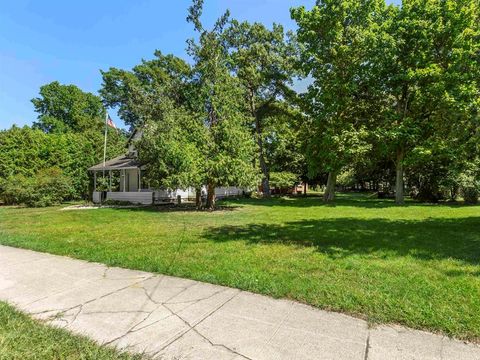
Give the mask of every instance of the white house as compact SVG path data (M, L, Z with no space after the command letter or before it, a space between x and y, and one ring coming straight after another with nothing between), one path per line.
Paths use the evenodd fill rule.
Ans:
M87 170L93 172L94 180L94 186L92 198L94 203L99 203L106 200L123 201L139 204L147 205L164 202L173 202L180 196L182 200L194 200L196 194L194 188L184 189L151 189L146 182L142 180L142 173L146 167L138 161L138 153L134 143L141 138L143 132L135 130L128 142L128 148L127 153L110 160L101 163L91 167ZM220 187L215 189L215 194L217 198L222 198L232 196L242 196L248 189L237 187ZM102 191L99 190L99 173L102 179L107 179L107 184L102 183ZM206 194L206 188L204 187L201 192Z

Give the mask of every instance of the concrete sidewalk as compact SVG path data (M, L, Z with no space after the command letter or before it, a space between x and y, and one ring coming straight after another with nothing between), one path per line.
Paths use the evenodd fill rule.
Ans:
M480 359L480 347L452 340L441 336L394 326L383 326L369 329L366 322L346 315L323 311L291 301L275 299L229 288L183 279L117 268L46 254L0 246L0 298L37 317L46 320L51 324L91 337L101 343L146 354L159 359L388 359Z

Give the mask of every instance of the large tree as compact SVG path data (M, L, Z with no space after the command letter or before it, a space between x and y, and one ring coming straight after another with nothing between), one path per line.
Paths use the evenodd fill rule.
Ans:
M103 84L100 93L106 105L110 107L117 107L119 115L125 123L133 129L142 126L148 109L144 106L146 100L151 103L153 112L160 108L155 105L167 99L178 106L187 106L190 99L191 66L185 61L173 55L165 55L157 49L154 60L144 60L130 71L115 68L111 68L107 71L102 71Z
M75 85L63 85L56 81L45 85L40 88L40 96L31 100L39 117L33 126L47 133L82 132L103 129L105 111L100 98L92 93L84 92Z
M146 176L153 186L173 188L196 187L198 202L201 185L207 185L207 208L215 207L215 187L233 185L251 185L256 179L253 164L254 144L248 126L248 118L245 114L243 102L237 100L242 98L241 84L232 74L229 64L229 49L225 33L229 21L228 13L219 19L210 30L204 28L200 20L203 5L203 1L195 1L189 9L188 21L193 23L198 35L197 41L188 41L188 51L193 60L192 66L172 55L163 55L157 51L155 60L144 61L131 71L112 69L103 73L104 84L101 93L106 103L111 106L118 106L120 115L130 126L143 128L143 139L138 143L140 160L147 164Z
M479 16L480 10L478 1L464 0L404 0L400 8L392 8L390 21L385 23L385 28L390 40L383 43L379 52L384 54L377 63L382 73L386 91L391 100L391 105L384 114L385 122L379 126L386 144L395 155L396 173L396 202L400 204L404 203L404 192L405 164L425 161L425 154L438 154L440 149L446 146L458 150L465 144L471 143L470 138L475 132L473 123L477 117L479 106L479 65L480 43Z
M276 119L280 116L284 116L290 114L286 101L295 95L291 88L294 71L295 49L291 42L287 40L282 26L274 23L272 30L259 23L238 22L234 20L227 31L227 36L230 54L232 58L231 65L234 73L238 78L243 89L246 110L251 118L251 123L258 149L258 162L262 175L262 190L265 197L270 197L270 168L268 156L268 141L274 138L279 133L275 131Z
M5 177L18 175L31 176L46 168L58 167L70 178L75 190L73 196L87 198L89 185L88 168L101 160L103 156L105 121L105 111L100 97L82 90L74 85L63 85L58 82L53 82L40 87L40 97L31 99L39 118L33 125L33 130L27 127L20 129L14 127L7 131L1 133L0 141L4 150L0 160L0 177ZM107 145L107 157L114 157L124 152L126 139L123 131L115 131L109 130Z
M200 146L204 159L203 163L207 188L207 207L212 209L215 205L215 187L233 185L241 186L255 183L255 177L252 161L254 148L243 109L243 104L237 100L242 96L239 80L231 75L229 66L228 45L225 39L225 28L229 20L229 15L228 11L216 21L212 29L205 29L201 21L203 6L203 0L194 0L192 5L189 9L187 20L193 24L198 36L198 41L190 40L188 50L194 61L193 76L193 83L195 87L195 111L199 116L203 125L202 137Z
M301 47L301 60L300 65L304 72L312 77L313 82L304 98L305 110L311 118L306 146L307 158L311 177L323 172L328 172L327 187L324 196L324 201L333 201L337 176L342 169L366 153L370 148L368 140L373 108L378 106L377 101L378 95L374 80L375 74L369 59L371 50L380 35L377 31L384 4L382 0L319 0L310 12L303 7L292 9L291 15L298 25L298 42Z
M194 187L197 191L197 206L201 206L200 201L201 186L205 183L205 173L202 150L204 135L202 120L196 109L196 87L191 66L183 60L172 55L163 55L158 49L153 60L145 60L130 71L112 68L102 73L104 82L100 93L108 105L118 107L120 117L129 125L142 131L142 138L137 144L140 161L148 165L143 178L152 186L159 188L183 188Z

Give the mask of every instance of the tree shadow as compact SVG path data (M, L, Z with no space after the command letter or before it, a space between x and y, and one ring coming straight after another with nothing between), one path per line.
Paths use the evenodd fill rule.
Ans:
M461 203L445 202L435 204L431 203L421 203L407 198L405 204L400 206L395 204L392 199L379 199L372 194L357 193L338 194L336 200L331 203L324 203L320 195L314 195L304 196L300 195L292 196L280 196L269 199L254 199L226 200L230 204L243 204L272 207L278 206L300 208L323 207L329 207L333 208L341 206L345 206L372 209L403 207L442 207L457 208L463 206L468 206Z
M252 244L283 244L299 247L312 247L334 259L358 255L374 258L412 257L423 260L448 259L455 259L473 265L480 265L480 217L468 217L453 219L430 219L421 221L405 220L391 221L384 219L366 219L344 218L298 221L281 224L250 224L243 226L223 226L206 230L203 235L206 239L217 242L243 241Z
M116 210L136 212L153 212L157 213L166 212L195 212L199 213L206 212L218 212L233 211L239 209L239 207L231 204L219 205L213 210L209 209L198 209L194 204L190 203L180 204L169 203L167 204L154 205L140 206L119 206L117 207L113 206L104 208Z

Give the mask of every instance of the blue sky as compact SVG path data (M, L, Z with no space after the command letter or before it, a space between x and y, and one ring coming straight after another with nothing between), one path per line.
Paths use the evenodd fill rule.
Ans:
M0 0L0 129L8 128L14 124L21 125L30 124L37 118L30 100L37 96L40 86L55 80L65 84L74 84L86 91L96 93L101 84L100 68L104 70L113 67L128 69L139 63L142 58L151 58L155 49L185 57L185 40L193 36L192 26L185 21L186 12L191 0L136 0L112 0L54 1ZM315 0L205 0L204 22L211 24L226 8L230 9L233 17L240 20L259 21L268 24L275 22L283 24L289 29L294 29L294 24L289 17L289 8L302 5L311 8ZM111 112L112 117L122 126L115 113Z

